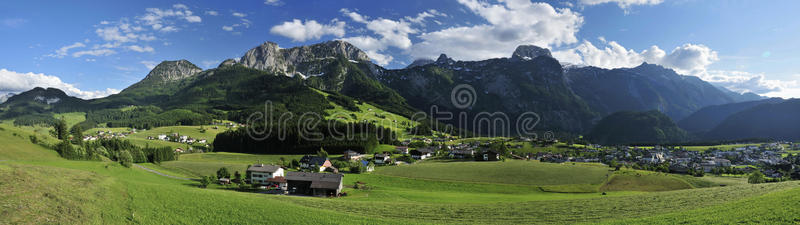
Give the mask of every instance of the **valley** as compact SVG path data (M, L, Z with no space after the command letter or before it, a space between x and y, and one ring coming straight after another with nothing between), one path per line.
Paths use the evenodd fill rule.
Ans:
M61 159L54 151L31 144L24 138L12 135L19 128L5 127L0 133L3 143L15 143L12 149L4 148L0 170L3 175L3 209L2 220L17 223L144 223L247 223L254 219L266 223L312 224L336 218L337 223L545 223L569 223L584 222L617 223L707 222L720 223L792 221L797 212L797 182L787 182L752 185L730 178L702 179L677 185L667 185L676 180L695 179L656 173L627 170L616 172L606 166L589 164L563 165L525 161L493 162L424 162L411 165L381 167L371 174L345 174L345 191L349 196L338 198L309 198L269 195L236 191L214 183L207 189L198 188L196 181L185 181L167 178L136 168L126 168L110 161L72 161ZM207 162L211 168L221 164L230 164L242 169L252 161L275 162L275 157L293 158L298 156L268 156L220 153L198 153L183 155L177 162ZM547 187L578 186L582 184L603 184L607 173L613 178L600 189L606 192L572 193L547 191ZM171 169L169 164L162 163L161 169L176 175L206 174L203 168ZM46 206L57 209L48 214L33 214L25 213ZM675 188L670 190L654 190L644 183ZM480 171L495 171L504 177L485 176ZM351 184L359 182L370 188L354 189ZM744 206L764 205L756 211ZM452 165L450 174L439 175ZM700 217L698 213L717 215L712 217ZM721 181L728 183L724 187L714 184ZM703 186L693 186L695 183L708 183ZM198 217L198 212L208 212Z

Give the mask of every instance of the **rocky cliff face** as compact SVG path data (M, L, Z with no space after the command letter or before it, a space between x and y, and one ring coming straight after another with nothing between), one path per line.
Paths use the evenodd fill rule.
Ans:
M243 66L260 70L282 73L288 76L292 76L299 75L305 77L316 73L319 68L324 67L325 60L343 57L349 60L361 62L370 60L366 53L354 46L346 42L345 41L330 41L318 44L297 47L286 49L279 48L277 44L272 42L266 42L246 52L239 61ZM308 65L311 63L316 63L316 65Z
M176 81L191 77L201 72L203 70L190 62L186 60L178 60L176 61L164 61L157 65L145 78L145 80L150 80L154 81L167 82Z
M431 59L417 59L414 61L405 68L409 69L407 68L412 68L422 66L429 64L436 62L435 61Z
M532 45L522 45L517 47L515 51L513 53L511 58L513 59L520 60L530 60L540 56L545 56L553 58L549 50L547 49Z
M595 111L605 115L624 110L637 111L659 110L674 120L679 120L699 109L706 106L731 103L735 101L716 87L693 76L685 76L678 74L672 70L656 65L644 63L642 65L632 68L623 68L609 70L595 67L567 68L565 74L572 90L588 103Z
M380 81L400 93L413 106L424 111L435 105L441 110L453 112L466 111L469 116L477 116L482 112L502 112L514 119L528 112L532 112L541 117L535 130L546 130L564 132L580 132L589 128L592 120L598 117L592 113L586 103L571 91L563 74L562 67L558 61L549 56L549 51L533 46L519 47L516 55L519 59L502 58L479 61L457 61L442 54L434 63L398 70L383 70L375 74ZM465 108L454 105L451 98L452 90L464 83L475 89L470 96L475 101ZM502 132L499 130L473 129L472 124L466 124L466 128L481 133ZM512 133L516 128L510 128Z

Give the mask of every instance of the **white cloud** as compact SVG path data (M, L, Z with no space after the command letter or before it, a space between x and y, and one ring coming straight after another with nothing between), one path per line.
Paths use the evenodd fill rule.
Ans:
M437 31L420 34L419 38L423 41L414 45L410 51L413 58L434 58L440 54L444 53L457 59L468 60L477 60L509 56L517 46L524 44L533 44L543 47L559 46L577 42L576 34L583 23L583 17L578 13L566 8L557 10L547 3L533 3L528 0L511 0L503 1L499 4L492 4L475 0L458 0L462 5L466 6L469 10L485 19L489 23L476 25L452 27Z
M202 21L202 18L193 14L193 12L188 9L188 7L182 4L176 4L170 9L147 8L145 14L137 18L139 21L157 31L165 27L170 24L172 24L176 21L169 20L172 18L182 19L190 23L197 23Z
M144 47L136 45L130 45L132 46L127 46L128 49L137 52L154 52L154 50L152 47L148 46L144 46Z
M144 41L155 39L151 35L141 34L135 30L140 28L133 29L128 23L123 22L115 26L105 27L99 28L95 30L96 35L105 41L121 43L135 42L141 40L146 40Z
M373 46L363 46L355 45L363 50L370 50L381 51L385 50L389 47L395 47L401 49L407 49L412 46L412 42L407 35L419 32L410 26L412 26L411 22L402 19L400 20L393 20L382 18L371 20L367 17L351 11L348 9L341 9L340 12L349 17L354 21L365 24L367 29L380 37L379 39L374 37L366 36L358 37L362 39L369 38L378 40L377 45Z
M206 11L205 14L207 15L216 16L220 14L218 12L213 10L208 10L210 11Z
M356 22L363 23L367 23L368 16L364 16L355 12L350 11L349 9L344 8L340 10L340 12L349 17L354 21Z
M164 27L159 30L160 32L164 32L165 33L178 31L178 28L177 28L173 26L168 26Z
M407 51L414 45L408 35L420 32L411 26L415 24L422 25L426 19L438 16L447 16L445 14L433 9L422 12L413 17L408 16L398 20L394 20L382 18L373 19L348 9L344 8L339 11L355 22L365 24L365 29L369 31L375 36L365 35L342 38L342 40L349 42L364 51L379 65L386 65L391 62L394 58L385 52L391 47Z
M739 93L749 92L776 97L799 96L794 94L800 93L800 88L797 81L783 81L767 79L764 74L755 74L743 71L709 70L708 67L719 59L717 52L704 45L692 44L686 44L677 47L668 53L657 46L653 46L638 53L632 49L628 49L614 41L607 42L600 49L588 41L584 41L574 48L553 52L554 57L562 62L581 65L587 65L610 69L614 68L633 67L637 66L644 62L656 64L675 70L678 74L693 75L703 80Z
M627 9L632 6L635 5L655 5L659 4L663 2L663 0L579 0L579 4L584 5L594 5L610 3L616 3L619 7L623 9Z
M234 32L235 29L241 27L245 28L249 28L250 27L252 23L249 19L245 18L247 15L243 13L233 12L232 15L240 18L240 22L235 24L230 25L226 25L222 27L223 30L231 32L235 34L242 34L239 32Z
M296 42L301 42L309 40L317 40L326 35L332 35L336 37L341 37L345 35L345 22L342 21L332 20L330 24L321 24L314 20L307 20L304 22L298 19L294 19L293 21L288 21L270 28L270 33L283 36L291 39Z
M741 93L748 92L774 97L796 97L800 96L797 91L800 90L796 81L767 80L764 74L756 74L740 71L709 70L697 75L702 79L719 86L721 86L733 91Z
M719 60L717 52L704 45L692 44L688 43L675 48L668 54L657 46L652 46L645 50L638 52L632 49L628 49L614 41L605 42L605 46L598 48L590 42L585 40L580 44L573 48L554 52L553 55L560 61L574 64L594 66L604 68L611 68L634 67L644 62L662 65L675 70L679 73L683 74L696 75L705 72L708 66Z
M148 70L152 70L153 68L159 64L158 62L154 61L140 61L140 63L144 65Z
M104 20L95 25L95 33L99 39L107 43L101 44L95 44L91 49L72 53L72 57L80 57L85 55L100 56L106 56L116 54L119 48L126 49L137 52L154 52L154 48L149 46L135 45L125 45L145 41L152 41L157 40L156 34L160 34L179 31L179 26L178 22L185 21L188 23L197 23L203 21L200 17L195 15L185 4L175 4L170 8L163 9L155 8L147 8L144 14L133 20L122 18L116 21L110 21ZM52 57L62 58L67 55L70 50L76 48L86 47L86 45L76 42L75 44L66 46L56 50L55 53L46 55ZM219 14L216 11L206 11L206 14L210 15ZM89 43L89 39L86 39L85 43ZM249 20L246 25L249 27Z
M280 6L284 4L284 2L280 0L265 0L264 3L266 5L276 6Z
M116 53L116 51L109 49L93 49L91 50L79 51L72 54L73 57L80 57L85 55L98 56L105 56L112 55Z
M46 88L50 87L60 89L69 95L86 99L99 98L120 92L118 90L109 88L105 90L85 91L78 88L73 84L63 82L59 77L40 73L21 73L4 69L0 69L0 92L9 93L17 93L30 90L36 87L41 87Z
M663 57L660 61L655 62L663 65L677 70L677 71L689 74L694 74L702 72L711 64L719 60L717 52L712 50L706 46L702 45L689 44L685 44L682 46L676 47L671 53Z
M418 13L416 17L414 17L406 16L405 19L410 22L422 25L424 26L424 23L427 18L432 18L438 16L448 16L444 13L442 13L434 9L430 9L430 10L420 13Z
M62 58L67 55L68 55L68 52L70 49L79 48L85 47L86 45L80 42L76 42L71 45L64 46L56 50L55 53L51 54L49 54L46 56L53 57Z

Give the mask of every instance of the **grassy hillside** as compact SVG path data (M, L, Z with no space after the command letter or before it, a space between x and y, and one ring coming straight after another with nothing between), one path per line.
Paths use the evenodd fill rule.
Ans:
M72 112L68 113L64 113L54 114L54 118L59 119L63 118L65 121L68 127L72 127L73 125L77 124L86 120L86 113L82 112Z
M546 163L541 163L533 161L514 161L505 162L484 162L422 163L404 166L383 167L376 171L377 174L392 176L427 179L459 181L486 183L518 184L544 186L551 185L594 184L604 183L605 175L609 173L609 168L604 166L586 165L573 165Z
M281 157L288 161L295 159L299 160L303 155L261 155L234 153L229 153L221 152L219 153L189 154L181 155L178 161L174 161L162 162L161 166L167 169L184 174L186 176L194 177L207 176L215 173L220 168L225 167L232 173L237 170L244 175L248 165L257 163L272 164L279 164Z
M0 153L0 220L8 223L39 224L245 224L256 223L279 224L508 224L619 223L623 224L726 223L796 223L799 210L800 182L788 182L753 185L747 184L655 192L629 192L609 191L607 195L596 193L555 193L542 191L540 185L566 185L603 183L609 168L582 164L566 165L521 161L478 163L422 163L406 166L381 167L373 174L345 174L345 187L348 197L329 199L270 195L223 190L218 184L206 189L197 188L197 182L163 177L138 168L125 168L114 162L76 161L61 160L52 151L30 143L18 134L30 132L21 128L0 125L0 142L7 143ZM257 160L272 161L281 156L267 156L221 153L184 155L181 161L201 165L217 163L242 164ZM636 184L645 187L659 176L681 180L683 178L643 171L641 176L654 176ZM618 172L611 179L637 180L636 174ZM143 164L174 175L183 175L163 165ZM352 184L358 180L366 184L369 189L353 189ZM723 178L704 179L705 183L714 183ZM506 180L490 177L504 174ZM685 180L693 186L701 182Z
M411 136L406 134L406 129L418 125L418 123L410 120L409 118L390 112L384 110L380 108L365 102L354 103L354 106L359 110L348 109L340 105L333 101L329 103L334 108L324 110L329 115L324 118L330 120L336 120L344 122L361 122L365 121L389 128L396 132L400 139ZM329 98L331 94L314 89L319 93Z
M686 189L694 188L692 185L684 180L669 174L640 171L622 171L622 172L614 174L610 180L599 189L602 191L621 191L628 190L651 191L662 191Z

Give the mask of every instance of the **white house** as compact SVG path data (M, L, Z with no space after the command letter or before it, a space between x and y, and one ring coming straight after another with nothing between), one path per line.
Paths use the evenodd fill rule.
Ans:
M419 148L415 150L412 150L410 153L412 157L413 158L417 160L423 160L432 156L435 151L431 148Z
M385 154L375 154L373 160L375 164L383 164L391 162L389 161L391 160L389 155Z
M284 170L280 166L272 165L257 164L250 166L247 170L250 174L251 179L250 180L251 184L258 185L268 185L271 183L266 180L277 177L284 177Z

